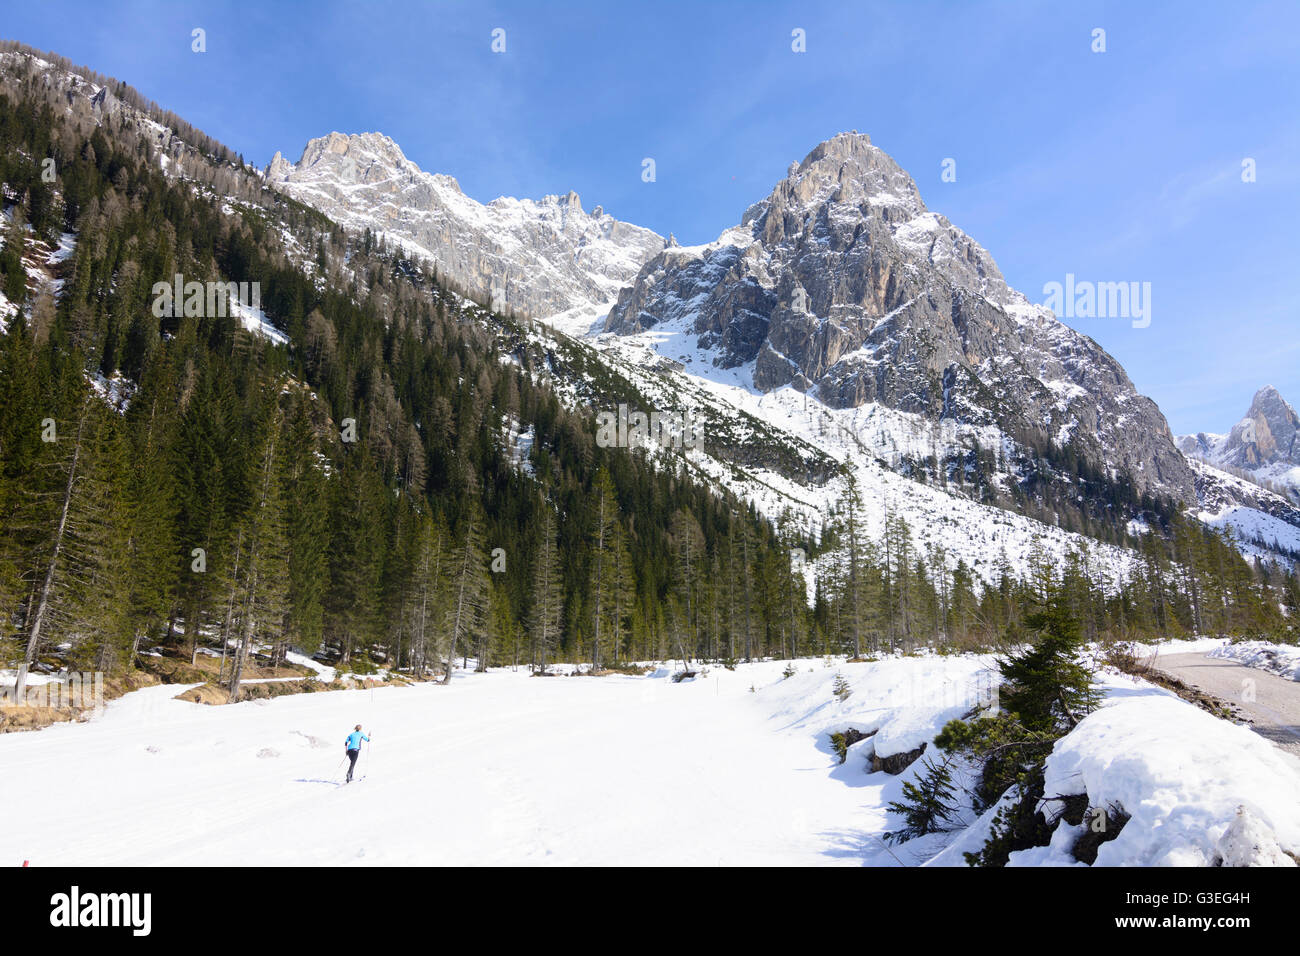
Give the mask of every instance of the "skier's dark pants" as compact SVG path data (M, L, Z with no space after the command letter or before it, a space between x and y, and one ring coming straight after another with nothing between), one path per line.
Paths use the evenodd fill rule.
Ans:
M350 762L346 779L350 781L352 778L355 765L360 753L359 749L353 750L349 749L346 752Z

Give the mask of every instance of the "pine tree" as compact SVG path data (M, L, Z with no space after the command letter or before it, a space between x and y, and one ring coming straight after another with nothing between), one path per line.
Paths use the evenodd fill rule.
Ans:
M191 664L196 660L202 630L218 618L221 576L229 571L232 556L230 503L234 497L233 471L242 470L242 455L226 455L221 436L225 402L214 392L212 373L194 368L189 400L183 407L171 452L178 508L176 542L177 605L191 649Z
M72 568L79 556L88 560L91 552L102 539L100 524L104 516L98 511L103 499L94 485L86 480L94 467L91 450L95 425L96 400L88 391L81 403L73 434L64 440L63 451L56 465L56 473L62 481L50 517L49 532L39 544L33 556L37 580L30 600L25 622L26 646L18 667L14 699L23 700L28 671L39 649L46 630L59 612L64 594L62 580L76 573Z
M551 655L559 642L563 599L562 561L557 541L555 515L550 503L542 502L542 524L532 580L531 611L528 630L533 649L532 660L539 673L545 673Z
M27 276L22 260L26 242L26 232L23 211L21 205L15 205L12 209L8 232L4 239L3 247L0 251L0 290L10 302L21 306L27 299Z
M176 584L177 570L173 556L176 549L175 532L176 512L173 476L164 453L167 424L159 402L155 398L147 403L134 404L127 417L121 440L129 459L118 505L126 519L124 550L126 562L127 615L131 644L128 660L133 662L142 641L149 632L164 623L170 610ZM132 442L132 431L138 437Z
M233 663L229 687L230 701L238 700L243 669L256 639L273 644L283 638L284 619L289 608L290 573L285 509L283 497L282 420L277 407L267 422L258 457L257 472L252 483L253 497L241 534L243 541L243 567L240 574L241 638Z
M415 562L412 578L412 592L409 608L411 619L411 652L413 672L417 679L423 676L431 644L436 648L440 622L444 620L446 607L444 573L448 565L448 531L440 512L430 517L422 516L418 525Z
M466 504L461 519L461 525L454 539L455 545L449 568L452 577L450 598L447 610L447 641L446 668L443 679L444 684L449 683L458 647L469 648L473 635L487 609L489 584L484 542L486 521L479 502L477 484L471 476L466 492Z
M0 407L6 411L0 417L0 620L7 625L20 618L20 606L29 590L21 579L29 568L29 559L36 541L45 537L50 526L49 509L40 509L38 492L48 476L62 489L60 477L39 466L49 447L44 441L42 421L50 412L42 402L38 359L23 323L16 316L6 333L0 334ZM50 500L57 493L51 487Z
M619 511L612 480L608 471L602 466L596 473L593 483L592 526L590 534L590 588L593 619L591 657L593 669L599 672L606 650L606 645L611 639L608 617L615 598L614 594L617 584L615 565L612 554Z
M130 663L132 615L131 555L132 509L120 501L119 489L125 484L128 461L120 420L94 399L80 473L66 531L62 580L51 634L57 631L62 639L74 646L70 658L102 672L113 672Z
M753 533L745 513L733 516L732 529L740 528L732 542L735 574L738 588L736 597L739 631L746 661L752 660L754 649L754 567L753 563L754 549Z
M700 579L704 556L704 538L698 522L684 510L678 509L672 516L669 533L673 558L673 585L683 604L683 629L685 641L685 660L692 660L699 647L699 618L698 595L701 585Z
M630 638L629 616L635 607L636 589L636 574L629 545L629 536L621 524L615 524L610 555L610 570L612 575L611 600L609 606L609 645L614 662L620 661Z
M286 643L293 643L309 654L319 647L323 634L325 593L329 578L328 546L329 542L329 518L326 480L318 460L319 449L307 401L300 397L294 401L290 411L284 443L284 500L289 503L287 537L289 556L289 607L284 630Z
M846 621L855 659L862 656L862 640L867 610L865 594L865 556L863 550L862 531L861 498L855 469L847 465L842 470L844 490L837 504L842 530L844 571L843 575L846 603Z
M325 598L326 632L339 646L341 663L348 664L356 650L369 648L379 632L379 608L385 526L384 489L367 450L364 445L343 453L333 485L330 526L333 532L330 551L330 586Z
M484 629L484 636L480 643L479 671L484 672L490 666L501 666L506 662L517 665L519 649L518 629L511 605L509 594L504 584L494 575L489 588L489 605L487 625Z
M851 686L848 680L841 674L837 672L833 680L832 691L833 695L842 703L848 699L852 694Z

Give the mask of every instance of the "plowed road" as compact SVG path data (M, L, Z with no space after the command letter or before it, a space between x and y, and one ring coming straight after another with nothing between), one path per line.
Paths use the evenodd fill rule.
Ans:
M1300 756L1300 682L1292 681L1265 671L1197 653L1185 653L1158 657L1156 664L1158 668L1209 694L1231 703L1245 716L1251 719L1254 730L1295 755Z

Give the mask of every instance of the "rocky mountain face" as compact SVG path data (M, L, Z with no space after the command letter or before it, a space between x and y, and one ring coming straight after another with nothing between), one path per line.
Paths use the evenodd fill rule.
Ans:
M575 192L535 200L500 198L482 205L464 194L452 176L425 173L389 138L376 132L347 136L336 132L309 142L295 165L277 153L265 172L271 186L320 210L344 227L375 230L436 265L439 273L475 300L531 317L543 317L595 302L606 302L635 277L644 262L664 248L665 240L653 231L617 220L598 207L587 213Z
M103 123L133 128L147 140L164 169L171 163L204 162L217 145L172 114L162 114L176 129L150 118L148 106L135 90L118 86L115 94L106 77L97 77L103 82L97 82L70 70L71 62L61 59L63 66L24 52L0 51L0 71L22 78L56 95L71 120L84 130Z
M1179 436L1178 445L1187 454L1219 466L1240 469L1256 478L1293 489L1300 489L1300 416L1274 386L1268 385L1257 392L1246 415L1225 435L1207 433Z
M876 403L938 421L997 426L1009 436L1037 435L1063 446L1071 444L1091 462L1130 475L1137 488L1194 501L1194 477L1156 404L1138 393L1120 364L1095 343L1007 285L989 253L941 215L928 211L911 177L863 134L839 134L815 148L766 198L746 211L739 225L704 247L667 247L647 263L607 315L606 330L629 335L669 321L695 336L719 368L750 367L754 387L764 393L790 384L835 409Z

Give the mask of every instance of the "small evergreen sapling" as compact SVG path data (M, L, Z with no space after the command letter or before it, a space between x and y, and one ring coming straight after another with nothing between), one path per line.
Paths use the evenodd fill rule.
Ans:
M915 782L909 781L903 784L903 800L889 803L888 809L904 818L904 828L889 834L890 841L897 843L934 832L945 832L956 819L958 810L955 800L956 788L952 781L951 758L946 756L939 763L928 757L923 762L924 771Z
M852 692L850 684L842 674L837 673L834 679L833 686L833 695L842 703L850 697Z

